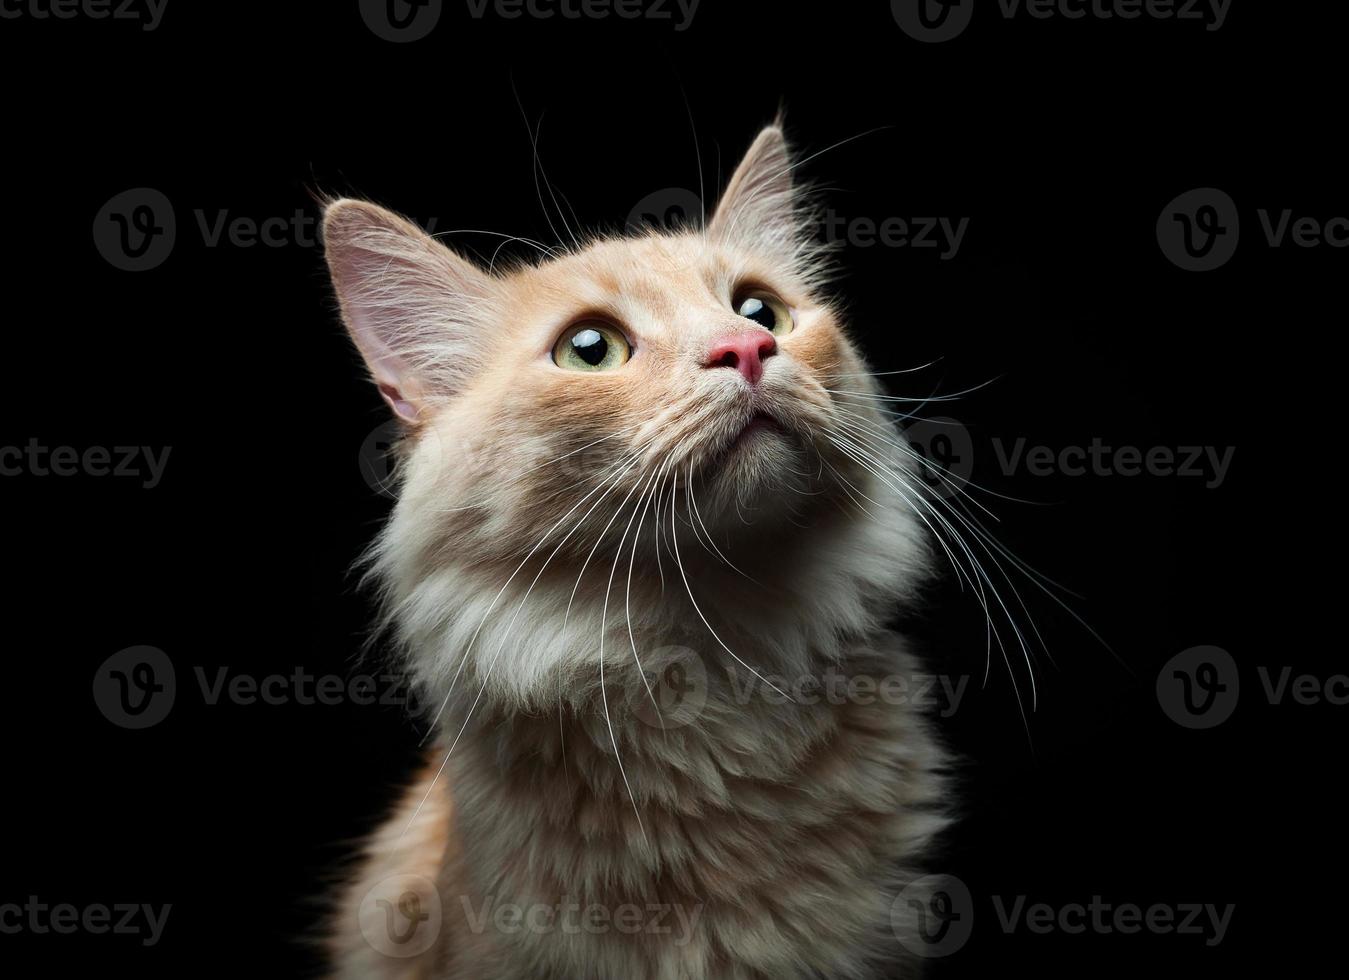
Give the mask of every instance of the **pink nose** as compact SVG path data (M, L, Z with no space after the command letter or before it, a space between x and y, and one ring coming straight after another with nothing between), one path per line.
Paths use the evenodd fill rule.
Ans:
M763 362L777 351L776 338L765 330L749 330L725 337L713 343L705 362L704 367L729 367L737 369L752 384L756 384L763 375Z

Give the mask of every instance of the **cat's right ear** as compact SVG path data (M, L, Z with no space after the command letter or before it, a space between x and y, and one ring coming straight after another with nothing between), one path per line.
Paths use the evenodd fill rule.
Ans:
M479 366L474 358L481 348L477 333L493 294L493 279L471 262L455 254L411 222L375 204L351 199L339 199L325 206L323 232L326 257L344 321L382 396L400 419L414 426L426 417L428 406L453 396Z

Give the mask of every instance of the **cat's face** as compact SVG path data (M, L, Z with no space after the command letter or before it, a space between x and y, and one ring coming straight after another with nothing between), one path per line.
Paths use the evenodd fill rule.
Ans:
M715 534L775 533L835 491L856 465L830 440L863 400L837 397L830 389L865 390L864 364L814 287L818 269L799 233L787 153L778 129L761 133L705 230L606 240L503 273L486 273L388 212L369 204L343 200L329 207L325 228L328 256L347 323L387 401L406 425L409 436L401 508L418 510L427 561L438 552L485 561L521 556L552 534L549 544L582 554L604 537L611 545L647 504L678 494L677 519Z

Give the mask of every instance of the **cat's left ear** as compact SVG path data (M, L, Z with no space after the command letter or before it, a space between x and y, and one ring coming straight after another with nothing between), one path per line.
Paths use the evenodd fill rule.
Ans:
M802 236L799 194L792 177L793 162L780 124L774 124L762 130L737 168L708 226L708 236L763 252L791 256L795 253Z
M345 323L382 396L400 419L413 426L424 419L430 405L453 398L481 366L481 327L494 294L494 279L473 263L450 250L408 220L369 202L341 199L326 205L323 232L326 257Z

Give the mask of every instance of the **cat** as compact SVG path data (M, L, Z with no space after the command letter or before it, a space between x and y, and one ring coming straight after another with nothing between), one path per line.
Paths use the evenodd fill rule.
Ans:
M916 976L914 890L935 838L950 821L948 759L921 710L893 699L827 694L828 677L848 691L915 674L918 661L888 624L918 597L934 561L912 455L880 400L880 389L824 293L831 258L811 234L812 196L799 184L780 120L758 134L709 219L697 226L598 238L503 270L482 268L383 207L347 198L325 205L324 247L342 318L380 393L403 429L398 503L368 557L391 632L428 707L434 741L421 773L368 844L341 895L328 944L335 978L559 980L726 980Z

